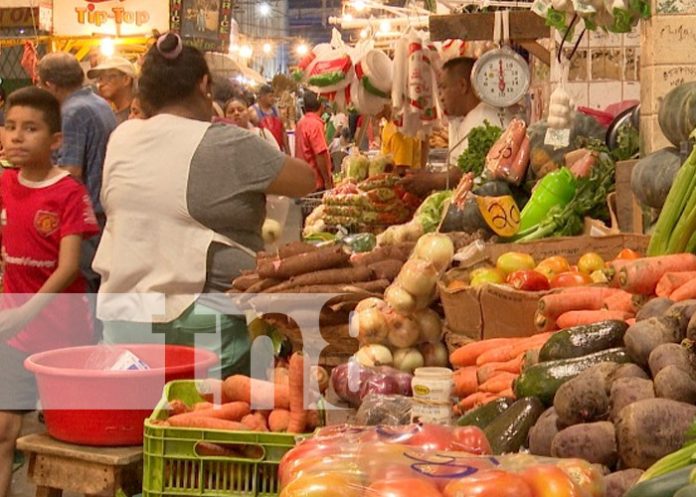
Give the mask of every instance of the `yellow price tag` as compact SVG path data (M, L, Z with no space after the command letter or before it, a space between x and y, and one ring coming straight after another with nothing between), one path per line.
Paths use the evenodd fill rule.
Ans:
M493 197L485 197L477 196L476 199L481 215L489 227L498 235L502 237L510 237L514 235L518 232L520 224L520 211L515 201L511 196Z

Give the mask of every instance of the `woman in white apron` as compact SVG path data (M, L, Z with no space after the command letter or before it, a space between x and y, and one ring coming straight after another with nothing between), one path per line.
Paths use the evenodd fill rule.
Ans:
M93 267L102 277L97 309L98 316L104 323L104 342L109 343L152 342L204 346L219 352L223 377L235 372L248 370L249 343L244 318L230 313L229 300L224 294L241 270L254 268L254 253L264 248L260 231L265 217L265 195L273 194L300 198L313 190L313 175L307 164L284 155L257 136L238 127L211 124L212 107L211 76L202 54L196 49L184 46L179 35L169 33L162 36L146 55L139 84L141 97L152 112L151 119L127 121L112 134L105 161L101 194L107 221Z

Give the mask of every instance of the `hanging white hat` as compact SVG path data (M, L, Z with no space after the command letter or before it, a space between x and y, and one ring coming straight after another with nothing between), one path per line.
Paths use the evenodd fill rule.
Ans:
M357 63L355 68L356 74L361 83L370 94L384 98L391 98L392 85L393 79L393 62L385 53L379 50L370 50L361 61Z

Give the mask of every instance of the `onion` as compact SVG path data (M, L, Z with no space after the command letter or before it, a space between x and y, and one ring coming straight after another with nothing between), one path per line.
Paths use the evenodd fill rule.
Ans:
M415 297L421 296L430 295L439 278L438 272L433 264L427 261L419 259L410 259L403 266L397 278L397 280L400 286Z
M389 327L388 342L396 348L406 348L415 345L418 341L420 334L420 329L416 321L395 312L386 313L386 317Z
M391 351L386 346L374 344L372 345L367 345L362 347L356 352L355 357L358 363L364 366L371 367L382 365L391 365L393 362L393 357Z
M381 310L374 308L370 308L357 313L358 327L358 338L361 344L369 344L382 343L386 340L389 333L389 326Z
M403 314L410 314L415 309L416 305L414 297L397 284L393 284L388 287L385 292L385 300L393 310Z
M356 312L361 312L365 310L374 308L379 309L383 309L386 307L386 303L381 299L374 297L370 297L359 302L355 309Z
M431 309L424 309L414 313L413 317L420 328L420 334L419 341L427 343L438 343L441 341L442 331L442 321L439 315Z
M422 236L418 241L414 249L414 254L419 258L431 262L438 271L444 271L451 263L455 251L453 242L447 235L433 233Z
M329 385L329 375L327 371L323 367L319 366L312 366L311 371L312 375L316 378L318 387L321 393L325 392Z
M446 347L440 342L436 343L428 343L422 344L419 348L423 355L425 366L430 367L447 367L449 363L449 355Z
M437 289L434 289L433 292L427 295L417 296L415 299L415 310L424 310L430 307L431 303L436 299Z
M411 374L418 368L423 367L424 363L424 357L416 348L403 348L395 351L394 356L394 366L400 370Z

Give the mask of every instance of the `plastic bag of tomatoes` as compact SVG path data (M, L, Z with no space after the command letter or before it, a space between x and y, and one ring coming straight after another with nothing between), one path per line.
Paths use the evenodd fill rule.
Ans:
M584 460L543 458L524 454L490 456L490 447L481 430L475 427L452 427L419 424L399 427L380 427L362 428L345 425L325 428L287 453L280 462L279 473L281 488L280 497L602 497L604 492L602 475L597 468Z

